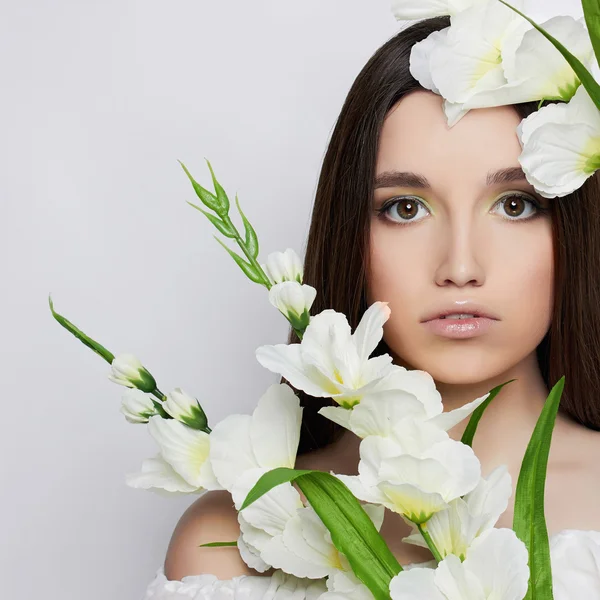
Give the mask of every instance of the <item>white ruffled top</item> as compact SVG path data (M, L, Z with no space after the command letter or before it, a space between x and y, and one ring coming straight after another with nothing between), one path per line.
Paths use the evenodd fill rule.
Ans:
M219 580L215 575L209 574L186 576L179 580L169 580L165 577L163 567L157 570L156 578L148 586L144 600L181 600L185 599L200 600L317 600L326 590L325 583L321 580L317 581L297 578L277 570L272 576L240 576L227 580Z
M162 566L147 589L143 600L317 600L326 590L325 582L296 578L278 570L271 576L239 576L229 580L220 580L214 575L208 574L182 577L182 580L166 580ZM554 600L600 600L600 531L565 530L551 537L550 545L554 586Z

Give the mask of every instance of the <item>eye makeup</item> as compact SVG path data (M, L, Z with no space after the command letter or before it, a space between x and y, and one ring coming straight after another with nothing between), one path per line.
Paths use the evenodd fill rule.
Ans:
M432 211L422 199L416 196L407 194L408 195L395 196L382 203L380 207L374 209L377 218L393 225L406 226L420 221L424 219L416 219L412 218L400 221L390 218L391 212L394 207L400 206L404 203L413 210L417 210L416 216L421 208L431 214ZM503 204L512 199L517 202L523 202L530 207L532 211L529 216L522 218L511 218L508 216L497 215L507 221L514 222L521 222L528 221L548 213L549 209L542 204L535 196L519 190L513 190L504 193L496 201L490 210L491 213L495 207ZM396 215L400 216L397 210Z

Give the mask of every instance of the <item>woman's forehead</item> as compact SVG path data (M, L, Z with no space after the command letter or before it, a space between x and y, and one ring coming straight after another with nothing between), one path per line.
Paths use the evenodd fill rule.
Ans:
M518 159L521 149L516 130L521 119L513 108L506 106L471 110L452 127L448 127L442 105L443 99L438 95L428 91L419 90L409 94L397 103L386 116L381 133L377 161L377 173L394 170L412 171L425 174L428 178L472 176L479 180L491 171L513 166L519 167Z

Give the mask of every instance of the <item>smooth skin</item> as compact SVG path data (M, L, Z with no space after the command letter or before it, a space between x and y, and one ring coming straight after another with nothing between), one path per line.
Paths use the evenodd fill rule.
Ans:
M535 350L550 326L553 301L553 242L550 215L544 211L552 201L539 196L523 176L518 177L520 145L515 131L521 118L508 106L472 110L453 127L448 129L440 96L421 90L410 93L392 108L383 125L376 167L377 187L373 201L368 301L388 301L392 314L384 326L384 337L396 364L430 372L449 411L483 395L501 383L514 379L490 406L481 420L473 446L485 476L502 463L507 466L515 487L522 457L548 392L541 376ZM559 415L553 435L546 487L546 516L550 536L564 529L600 529L600 513L597 502L600 495L600 434ZM167 579L180 579L186 575L212 573L223 579L256 572L246 566L235 548L197 548L200 543L238 539L237 515L228 492L209 492L192 504L181 518L173 534L164 563ZM469 300L481 303L500 318L486 334L472 339L448 339L429 332L420 321L441 304ZM359 439L348 431L333 445L298 458L297 466L356 475ZM402 564L431 559L427 550L400 542L410 529L398 515L387 511L381 533ZM512 527L514 493L505 512L496 526ZM489 182L491 173L512 173L511 181ZM449 432L454 439L461 439L465 421ZM418 180L394 177L394 172L418 174Z

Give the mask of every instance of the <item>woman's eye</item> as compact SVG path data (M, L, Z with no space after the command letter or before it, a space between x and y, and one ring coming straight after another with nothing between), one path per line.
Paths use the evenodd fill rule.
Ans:
M526 220L534 216L541 208L539 204L533 199L520 194L509 194L498 200L494 208L498 207L502 214L499 215L508 220Z
M415 197L394 198L377 209L378 217L397 224L402 225L417 221L431 213L421 200ZM497 201L491 210L506 220L511 221L527 220L534 217L538 214L547 211L535 199L522 194L512 193L505 195Z
M411 197L407 197L394 200L385 204L377 210L379 217L397 223L402 224L420 220L419 215L425 211L427 215L429 212L422 202L416 198Z

